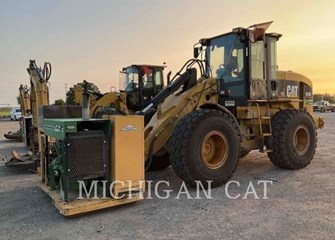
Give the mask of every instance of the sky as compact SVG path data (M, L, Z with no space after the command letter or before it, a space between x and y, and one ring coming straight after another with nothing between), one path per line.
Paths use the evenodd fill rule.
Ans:
M112 86L118 87L119 72L123 66L139 63L154 64L167 64L165 75L169 71L176 73L193 54L193 45L201 38L210 37L231 31L235 27L247 27L253 24L269 21L275 21L267 31L284 34L278 43L278 64L280 70L290 70L303 74L312 80L314 85L314 93L328 93L335 94L335 42L335 28L334 23L335 1L331 0L275 0L257 0L253 1L239 0L202 0L149 0L107 1L70 0L66 1L40 0L0 0L0 105L16 106L19 84L29 84L29 77L26 70L30 59L35 59L38 65L42 66L45 61L51 62L53 71L50 80L50 102L60 98L65 99L65 86L69 87L84 80L94 82L102 92L108 92Z

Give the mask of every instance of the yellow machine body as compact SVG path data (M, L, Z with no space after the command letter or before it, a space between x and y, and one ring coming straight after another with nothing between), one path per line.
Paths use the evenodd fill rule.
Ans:
M210 106L215 107L218 103L218 81L213 78L204 79L200 77L196 86L181 94L177 92L166 98L163 103L159 106L157 111L145 128L145 155L147 158L150 154L154 154L167 147L166 145L173 132L175 127L182 118L189 113L197 109L205 108ZM300 99L295 96L288 97L284 96L277 99L271 100L250 100L248 106L237 107L236 112L236 117L239 121L239 124L242 135L246 135L246 130L248 126L252 125L256 136L261 134L259 130L260 126L260 117L267 115L269 110L272 117L277 112L284 109L305 109L313 116L312 104L307 103L308 99ZM290 71L277 71L278 78L284 82L288 80L298 82L303 82L312 88L312 82L304 76ZM250 150L254 149L258 149L258 138L254 138L250 140L242 138L241 146ZM322 128L324 125L324 120L319 117L313 117L314 121L317 128ZM261 120L261 123L265 123L265 120Z
M110 107L111 105L115 106L115 108L119 109L124 112L127 113L128 113L128 111L126 103L126 93L124 92L110 92L108 93L107 93L93 104L90 110L90 116L92 117L96 112L102 108L106 107Z
M144 192L145 185L144 182L145 177L144 174L144 122L142 116L128 115L130 116L106 116L103 118L111 120L111 130L109 154L111 162L110 165L110 180L115 182L114 189L114 196L120 196L125 193L128 195L129 187L135 192Z

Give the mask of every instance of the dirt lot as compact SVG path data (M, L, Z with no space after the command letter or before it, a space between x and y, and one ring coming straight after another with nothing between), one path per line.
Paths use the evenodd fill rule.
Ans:
M250 153L247 157L241 159L232 180L240 182L240 188L235 184L229 185L230 195L242 195L235 200L229 199L225 193L225 186L220 187L212 190L212 199L188 199L183 194L180 199L176 199L181 183L171 169L149 174L148 178L156 182L160 180L170 180L170 187L164 188L173 190L169 199L162 200L156 197L125 206L71 219L67 219L60 215L53 206L49 197L38 187L39 179L37 175L31 173L24 169L8 168L0 161L0 233L1 239L154 239L306 239L334 239L335 233L335 150L334 146L335 124L335 113L325 113L326 127L319 131L318 147L314 160L307 168L297 171L282 170L274 166L265 155L255 152ZM23 144L3 139L3 133L17 128L18 122L0 121L0 151L1 157L9 153L13 149L24 151ZM263 198L263 186L257 186L257 180L275 180L272 186L268 186L268 199L254 199L254 195L248 195L247 199L242 198L246 192L249 182L252 182L259 197ZM194 198L195 192L191 189L190 193Z

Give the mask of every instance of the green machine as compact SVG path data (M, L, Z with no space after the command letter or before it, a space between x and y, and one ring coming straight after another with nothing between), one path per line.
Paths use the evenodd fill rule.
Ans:
M71 197L71 190L78 190L78 181L84 181L87 185L93 180L100 180L107 179L108 175L108 141L110 133L110 121L101 119L67 118L63 119L44 119L44 124L43 129L46 137L45 158L44 162L46 171L45 172L46 185L52 190L59 190L61 198L64 202L69 202Z

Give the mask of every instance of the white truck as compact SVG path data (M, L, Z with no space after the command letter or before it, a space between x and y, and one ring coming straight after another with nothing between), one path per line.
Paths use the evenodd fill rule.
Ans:
M321 100L323 101L318 101L314 103L313 108L314 112L318 111L321 112L331 111L334 112L335 110L335 106L332 104L328 102L330 101L325 101Z
M13 122L14 119L15 121L20 120L21 116L21 112L20 108L12 108L10 112L10 118Z

